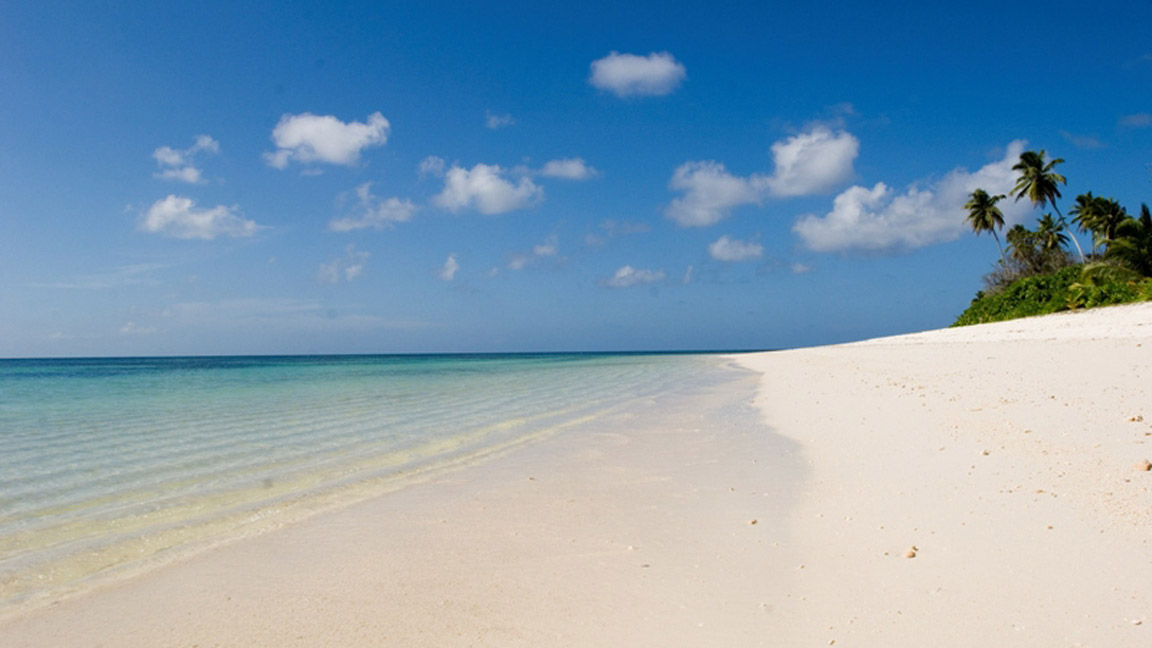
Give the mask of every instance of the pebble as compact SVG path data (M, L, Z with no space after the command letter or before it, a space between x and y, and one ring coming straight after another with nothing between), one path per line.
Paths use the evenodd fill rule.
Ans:
M1145 459L1133 466L1135 470L1140 471L1152 471L1152 462L1146 459Z
M917 556L918 551L918 547L912 546L904 553L904 557L909 558L913 558Z

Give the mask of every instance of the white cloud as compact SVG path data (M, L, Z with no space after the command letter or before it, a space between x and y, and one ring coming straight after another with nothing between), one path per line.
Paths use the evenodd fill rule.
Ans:
M218 153L220 149L218 142L208 135L198 135L194 143L191 147L179 150L166 146L162 146L154 150L153 156L161 170L154 174L155 178L184 182L194 184L202 182L202 171L194 165L193 160L202 152L212 154Z
M646 56L623 54L613 51L607 56L592 62L589 83L599 89L609 91L620 97L637 96L654 96L667 95L677 88L686 75L685 67L668 52L651 53Z
M763 252L763 246L758 243L741 241L725 235L708 246L709 253L713 258L721 261L732 262L741 261L760 257Z
M1119 125L1130 128L1143 128L1152 127L1152 113L1136 113L1134 114L1126 115L1120 118Z
M536 245L533 248L533 255L538 256L555 256L558 252L558 242L556 236L550 236L545 243Z
M1026 143L1018 140L1009 144L1003 157L971 173L962 168L955 169L937 181L920 186L910 186L902 193L897 193L881 181L871 188L852 186L834 198L832 211L824 216L808 215L801 217L792 228L809 249L822 252L848 250L888 251L917 248L954 239L969 231L963 207L973 189L982 188L991 194L1009 194L1015 183L1015 173L1011 168L1018 160ZM999 205L1009 226L1022 221L1033 208L1027 201L1003 200Z
M618 221L611 219L606 219L599 224L599 227L605 234L590 233L586 235L584 240L586 245L591 246L598 246L603 245L610 239L620 236L650 232L650 226L646 223L642 222L624 221Z
M490 111L486 111L485 116L485 124L486 128L494 130L514 125L516 122L510 114L497 114Z
M76 276L68 280L52 282L35 282L28 285L38 288L54 288L87 290L116 288L130 285L149 284L156 284L160 282L151 276L155 271L169 267L162 264L133 264L135 265L120 266L111 271Z
M564 158L547 162L540 171L540 175L547 177L575 180L586 180L598 175L598 171L589 165L581 158Z
M430 176L435 177L441 177L445 174L446 164L445 159L431 155L422 160L418 168L418 173L421 178Z
M159 179L178 181L193 184L197 184L202 182L202 173L198 168L191 166L185 166L185 167L166 169L153 174L153 176Z
M1074 146L1081 149L1092 150L1105 148L1106 146L1096 135L1077 135L1065 130L1060 130L1059 133L1070 143Z
M732 208L742 205L759 203L768 178L756 175L745 178L730 174L723 164L713 161L686 162L676 169L669 183L669 189L685 192L684 196L674 199L665 210L665 215L684 227L713 225L727 216Z
M119 330L120 335L148 335L153 334L158 330L154 327L137 325L134 321L129 321L122 326Z
M694 274L694 265L688 265L684 274L682 278L682 284L687 285L692 283Z
M826 190L853 175L853 162L858 153L859 141L852 135L844 131L833 132L823 125L816 125L806 132L775 143L771 146L776 170L772 176L754 173L746 177L730 174L722 163L714 161L686 162L676 169L669 183L670 190L685 192L683 196L673 199L665 210L665 215L685 227L712 225L727 217L732 209L738 206L761 203L766 196L783 197L805 195Z
M793 262L790 267L792 273L797 274L805 274L811 272L812 268L810 265L798 262Z
M650 284L663 281L666 275L663 270L638 269L626 264L615 272L614 276L601 282L605 286L616 288L625 288L637 285Z
M331 115L322 116L305 113L294 115L283 115L272 133L272 138L278 150L264 154L269 165L282 170L292 161L303 163L319 162L342 165L355 165L358 161L361 152L364 148L386 144L390 131L390 124L380 112L375 112L364 122L343 122Z
M808 195L828 190L853 177L853 163L858 154L859 142L856 137L845 131L834 132L824 126L816 125L808 131L775 143L771 147L775 168L774 174L766 185L775 196L793 196Z
M455 212L465 208L474 208L483 214L492 215L529 207L543 199L543 189L526 177L522 177L515 183L506 178L506 171L497 165L478 164L469 170L454 165L445 172L445 188L432 199L433 204Z
M419 208L409 200L392 197L382 200L370 192L371 182L359 185L355 191L357 198L356 216L330 220L329 227L332 231L343 232L367 228L382 229L391 229L397 223L409 221Z
M139 219L137 226L140 231L162 235L170 238L211 240L221 236L235 238L251 236L263 227L250 220L245 220L238 215L239 211L237 206L229 207L220 205L210 209L198 209L191 198L170 195L154 203Z
M442 267L438 270L437 275L442 281L452 281L460 267L455 253L450 253Z
M511 256L507 265L507 268L514 271L522 269L537 262L538 259L545 257L557 256L559 252L557 236L553 235L548 237L544 243L535 245L529 253L518 253Z
M318 280L323 283L337 284L343 275L344 281L351 281L361 274L366 263L371 254L367 252L357 252L354 245L350 244L345 248L345 257L336 259L328 263L319 264Z

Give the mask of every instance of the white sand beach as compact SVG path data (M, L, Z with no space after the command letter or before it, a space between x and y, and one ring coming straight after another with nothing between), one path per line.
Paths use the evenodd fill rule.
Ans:
M0 622L0 646L880 646L1152 646L1152 472L1142 469L1152 453L1152 303L817 348L734 356L736 362L761 374L748 377L749 398L758 380L757 412L683 407L671 429L645 426L642 418L622 419L592 434L564 434L473 467L449 472L384 497L227 545L129 581Z

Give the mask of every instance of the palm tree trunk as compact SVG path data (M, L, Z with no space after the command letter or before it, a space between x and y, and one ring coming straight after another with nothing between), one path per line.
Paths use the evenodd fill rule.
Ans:
M997 233L993 227L992 233L996 241L1000 254L1002 261L1002 266L1007 267L1006 259L1005 254Z

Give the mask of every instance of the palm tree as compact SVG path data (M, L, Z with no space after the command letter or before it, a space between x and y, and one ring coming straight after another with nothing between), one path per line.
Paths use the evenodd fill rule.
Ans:
M1039 221L1036 233L1036 240L1042 250L1047 251L1051 251L1060 250L1068 241L1068 237L1064 232L1065 226L1063 221L1057 221L1049 214L1044 214Z
M1021 154L1018 163L1011 168L1020 174L1012 191L1017 201L1026 196L1035 207L1046 203L1050 204L1059 216L1063 224L1064 218L1055 201L1060 197L1059 184L1066 184L1066 178L1053 170L1056 165L1065 162L1061 157L1045 162L1046 152L1042 150L1040 152L1026 151ZM1082 262L1084 262L1084 256L1078 241L1072 236Z
M1146 204L1142 204L1140 218L1127 217L1116 229L1116 238L1112 240L1105 254L1105 259L1117 262L1147 277L1152 276L1152 214Z
M1117 229L1121 223L1129 218L1125 208L1112 198L1097 197L1097 218L1099 229L1099 233L1105 245L1109 245L1117 236Z
M1114 199L1095 196L1090 192L1077 196L1076 204L1070 212L1073 216L1073 223L1077 224L1079 230L1091 232L1093 236L1093 249L1103 244L1107 245L1116 235L1116 228L1128 217L1125 209Z
M1000 200L1006 197L1005 195L990 196L985 190L978 188L971 193L969 201L963 207L969 211L966 221L971 225L974 232L978 235L983 232L991 232L995 239L1002 259L1002 263L1006 265L1006 260L1003 248L995 229L1004 227L1003 213L995 204Z
M1007 230L1006 239L1009 245L1009 251L1013 259L1026 268L1030 274L1036 274L1043 270L1035 232L1027 229L1020 223Z
M1074 206L1069 213L1073 216L1072 221L1080 232L1089 232L1093 234L1093 248L1097 246L1100 238L1098 234L1100 224L1099 221L1100 197L1094 197L1090 191L1076 197Z

